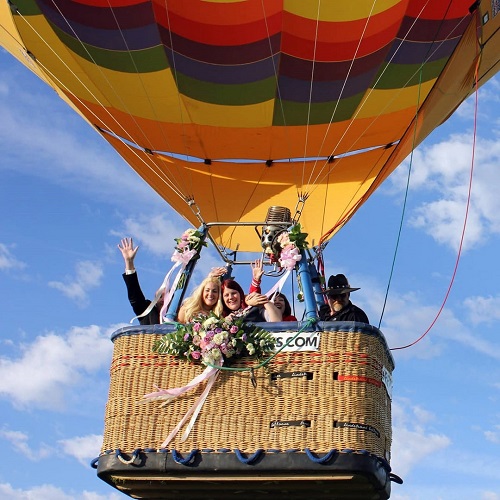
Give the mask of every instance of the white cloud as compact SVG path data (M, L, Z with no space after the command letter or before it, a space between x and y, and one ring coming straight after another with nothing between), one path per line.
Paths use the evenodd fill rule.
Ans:
M448 447L452 443L446 435L432 433L426 428L426 424L433 419L433 415L429 412L416 405L412 405L408 400L399 398L393 401L392 405L393 425L393 437L391 466L395 474L404 478L412 469L426 457Z
M482 500L500 500L500 493L498 493L491 491L484 491L482 494Z
M500 360L500 344L491 342L486 338L481 337L481 333L478 330L472 331L465 326L457 322L457 326L446 327L439 330L439 333L441 337L453 342L458 342L473 350L491 358Z
M472 161L472 134L452 134L447 140L429 146L423 145L413 154L410 192L413 198L417 193L426 199L420 199L419 204L409 215L408 220L410 225L422 229L440 244L457 250L462 234L467 205L468 190ZM469 249L484 243L490 234L500 234L500 198L496 195L500 189L500 179L498 175L498 166L500 162L500 142L495 138L490 140L478 137L474 154L474 172L471 196L464 242L464 249ZM394 191L400 193L406 183L407 168L400 168L390 177ZM403 165L408 165L408 158Z
M38 448L28 442L29 438L27 434L20 431L15 431L4 428L0 430L0 438L2 438L9 442L15 451L21 454L30 461L34 461L36 462L46 458L55 452L50 446L42 443Z
M472 350L494 359L500 359L500 342L491 341L487 330L474 328L469 320L471 316L479 323L477 316L473 316L477 298L468 299L464 302L467 307L459 309L466 312L467 321L462 321L450 307L444 307L441 311L439 303L428 304L423 293L410 292L402 294L392 290L385 308L381 329L389 347L397 360L412 358L429 359L440 355L452 344L459 343ZM364 293L362 302L351 296L354 303L362 307L367 313L372 325L377 326L385 294L380 285L366 276L353 274L350 281L365 290L370 290L369 294ZM481 321L494 323L499 311L495 309L496 301L488 302L486 306L480 306L476 313L483 316Z
M0 80L2 84L0 95L0 143L10 145L3 150L4 160L0 164L0 168L15 168L17 172L39 176L53 183L91 194L95 198L106 201L112 196L117 204L129 204L129 199L142 206L154 207L164 203L158 195L144 182L131 169L95 131L88 123L78 116L53 92L47 92L45 84L27 76L26 71L19 66L13 66L10 71L0 71ZM15 82L22 78L25 85L21 87ZM50 116L50 127L47 127L47 116ZM22 130L24 133L12 133L13 130Z
M413 292L402 294L392 291L386 306L381 327L388 344L389 348L403 347L412 344L424 334L435 318L438 311L438 306L423 304L424 298ZM442 328L442 318L431 335L427 335L420 341L416 343L410 348L395 351L401 357L408 357L431 358L440 354L443 348L443 344L435 333L438 328ZM381 313L384 297L384 293L376 283L366 284L366 278L362 278L355 283L363 289L369 289L370 293L363 296L368 305L365 310L369 312L369 317L374 325L378 325L378 320L375 316L375 312ZM451 313L445 311L444 316L449 316Z
M59 500L118 500L123 498L123 495L114 492L104 495L89 491L85 491L77 493L66 493L60 488L53 485L47 484L32 487L28 489L17 489L8 483L0 483L0 497L6 500L38 500L42 499Z
M496 444L500 444L500 425L495 425L493 429L495 430L485 431L484 432L485 438L489 441Z
M90 434L92 435L78 436L58 441L65 453L75 458L83 465L87 467L90 461L99 455L99 454L103 439L103 435Z
M25 263L19 260L12 254L7 245L0 243L0 270L17 269L22 269L26 267Z
M121 238L126 236L134 238L134 244L138 244L157 256L163 256L169 259L174 249L176 243L174 239L180 237L184 230L191 226L185 221L185 228L182 224L181 220L177 221L172 221L172 216L164 214L146 215L140 215L135 218L128 218L124 220L124 227L122 232L112 231L113 234Z
M18 408L30 407L60 410L76 397L73 393L79 387L92 385L93 378L98 376L96 371L109 367L112 351L112 343L109 339L111 334L116 328L112 327L108 330L104 330L97 326L73 327L64 337L51 333L36 338L33 343L20 346L20 355L17 359L4 357L0 358L0 394ZM83 392L80 388L78 396L81 400Z
M103 271L102 264L95 262L85 261L81 261L76 264L75 277L67 276L64 281L51 281L47 284L53 288L60 290L65 295L76 302L79 306L84 307L88 304L89 300L88 295L88 291L99 286L103 275Z
M492 297L485 297L477 296L467 298L464 302L464 307L467 309L470 320L475 324L485 323L490 324L496 323L500 318L500 296Z

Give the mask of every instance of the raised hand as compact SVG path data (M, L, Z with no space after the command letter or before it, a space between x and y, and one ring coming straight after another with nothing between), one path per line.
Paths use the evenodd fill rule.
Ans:
M134 249L133 238L123 238L117 246L121 253L125 262L125 266L126 270L131 270L135 269L134 266L134 260L137 252L139 248L137 245Z
M252 270L252 276L254 281L255 279L255 282L260 283L262 276L264 273L263 267L263 263L262 259L257 259L251 264Z

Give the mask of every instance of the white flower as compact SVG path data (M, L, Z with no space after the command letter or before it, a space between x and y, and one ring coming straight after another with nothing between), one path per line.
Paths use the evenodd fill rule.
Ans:
M218 322L218 319L215 317L208 317L203 323L203 327L206 328L210 327L213 323L214 324Z
M206 361L211 364L218 364L218 361L221 359L222 355L221 351L218 349L211 349L209 352L205 353L204 357L205 361Z
M253 355L255 353L255 349L252 343L247 343L246 346L247 352L248 350L249 355Z
M214 335L213 339L216 344L219 345L224 341L224 337L225 337L224 333L221 332Z

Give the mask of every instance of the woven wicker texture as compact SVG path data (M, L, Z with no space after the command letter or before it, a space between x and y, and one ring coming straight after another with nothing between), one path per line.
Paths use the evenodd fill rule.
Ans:
M255 370L256 388L252 385L249 372L221 371L187 440L181 443L181 431L168 447L183 452L194 450L238 449L246 453L253 453L258 449L271 450L308 449L320 453L335 449L366 450L389 461L391 438L391 402L382 380L382 367L392 374L393 364L383 340L378 336L358 332L326 331L321 333L320 352L282 352L265 368ZM168 355L158 355L152 351L153 343L162 335L142 331L138 328L133 333L116 337L110 372L110 389L105 415L105 427L102 451L119 449L128 453L138 448L158 448L202 392L204 384L163 407L160 401L138 403L142 396L155 390L155 386L170 388L184 386L203 370L204 366L190 363ZM254 359L243 358L230 366L237 367L251 367L257 364Z

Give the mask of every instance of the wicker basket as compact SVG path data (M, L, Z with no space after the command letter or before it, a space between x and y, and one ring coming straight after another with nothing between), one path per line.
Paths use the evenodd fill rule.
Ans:
M391 407L389 381L395 365L382 334L372 326L355 323L321 323L319 350L310 352L280 352L267 367L255 371L256 388L251 381L250 372L221 371L187 440L180 442L180 432L168 447L185 453L195 449L202 451L239 450L243 453L253 453L257 450L274 451L297 450L324 453L330 450L363 450L389 461L391 440ZM126 327L113 335L114 349L110 372L111 382L105 417L105 427L102 454L118 449L124 452L157 449L202 392L203 387L196 388L163 407L160 402L138 403L143 395L154 390L155 386L170 388L184 386L205 368L168 355L158 355L152 351L153 343L163 334L171 331L172 325L157 325L149 327ZM262 325L277 334L285 328L298 327L297 322ZM252 358L241 358L232 367L251 367L257 363Z

